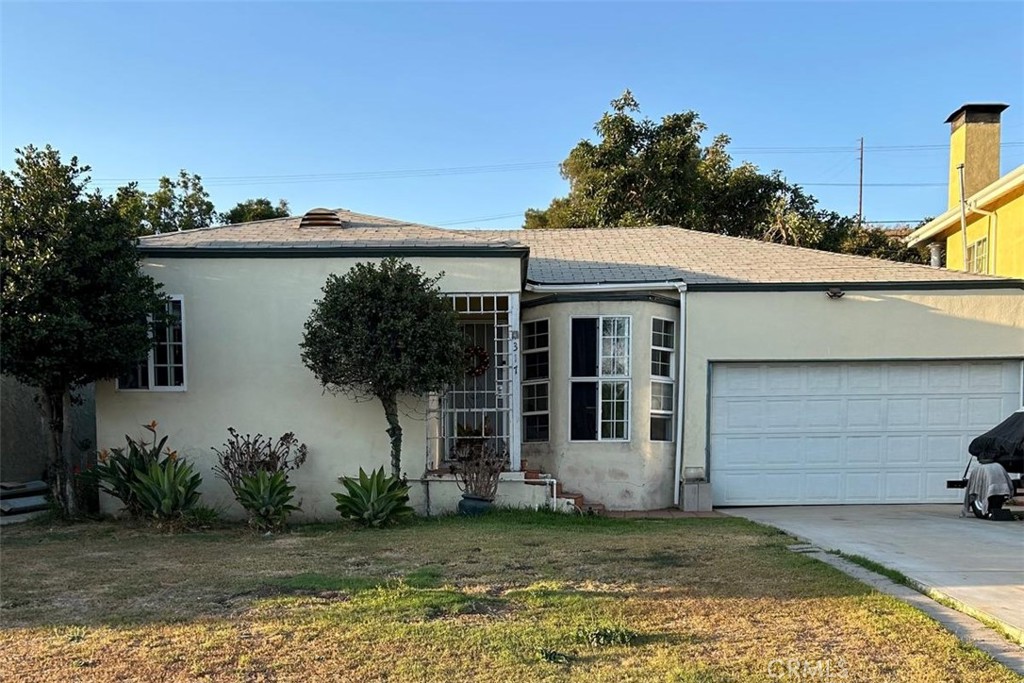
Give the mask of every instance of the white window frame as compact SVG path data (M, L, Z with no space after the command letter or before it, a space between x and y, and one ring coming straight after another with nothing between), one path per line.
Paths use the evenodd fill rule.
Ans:
M989 248L987 237L982 237L967 245L967 264L968 272L982 274L988 274Z
M567 434L569 442L582 444L603 442L608 443L627 443L631 441L633 420L631 413L633 406L632 381L633 351L632 339L633 333L633 316L629 314L590 315L581 314L570 316L567 336L569 387L569 396L567 402ZM597 319L596 352L598 376L593 377L573 377L571 365L572 353L572 321L578 319ZM596 383L597 398L596 439L576 440L572 439L572 387L573 383ZM612 318L626 319L628 328L627 335L628 349L627 347L627 375L604 375L602 365L603 321ZM606 383L626 383L626 433L624 438L602 438L601 431L603 416L602 386Z
M182 356L182 386L155 386L155 348L151 347L147 355L146 360L148 375L148 387L124 388L120 387L120 379L116 380L116 392L164 392L179 393L187 391L188 379L188 372L186 314L186 308L184 302L184 296L179 294L167 295L168 301L176 301L180 304L181 318Z
M651 322L651 402L650 417L669 418L670 439L655 439L652 431L649 437L652 442L661 443L672 443L675 439L675 422L674 417L675 413L676 381L676 327L679 323L674 320L653 315ZM672 341L672 347L657 346L654 342L654 328L655 320L672 324L672 333L670 337ZM654 388L655 384L667 385L671 387L670 410L655 410L653 406ZM669 353L669 376L657 375L653 374L654 351L665 351ZM650 419L647 424L650 430Z
M552 327L550 318L540 318L522 322L521 342L522 354L521 370L523 378L522 385L523 389L522 396L523 406L521 415L523 424L522 437L524 443L546 443L550 441L551 423L550 411L551 405L551 343ZM541 411L526 411L525 406L526 395L525 386L547 385L547 410ZM526 380L527 354L543 353L547 355L548 365L548 372L544 378L538 379ZM548 436L543 439L528 439L526 429L526 417L548 415ZM547 324L547 346L528 349L526 329L527 325L533 325L542 322Z

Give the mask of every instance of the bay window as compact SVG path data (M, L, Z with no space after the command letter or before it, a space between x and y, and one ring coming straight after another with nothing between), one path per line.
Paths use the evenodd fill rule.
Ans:
M652 323L651 346L651 390L650 437L651 441L673 441L673 420L675 400L675 321L659 318L653 318Z
M570 441L628 441L630 436L631 360L630 332L631 320L629 316L596 316L571 319L570 406Z

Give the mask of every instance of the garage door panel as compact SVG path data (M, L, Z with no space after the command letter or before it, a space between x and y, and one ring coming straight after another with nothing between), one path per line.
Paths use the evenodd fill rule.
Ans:
M898 467L919 466L924 465L922 454L922 437L918 435L889 435L886 439L885 465Z
M709 443L711 451L710 473L714 505L730 505L929 502L956 501L960 494L945 488L946 479L959 477L967 460L967 445L973 437L1001 421L1020 405L1021 361L935 362L714 364L713 368Z

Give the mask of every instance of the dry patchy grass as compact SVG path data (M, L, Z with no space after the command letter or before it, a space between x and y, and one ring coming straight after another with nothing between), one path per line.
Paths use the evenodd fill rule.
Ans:
M339 525L309 526L267 539L237 527L174 536L111 524L5 528L0 543L0 680L219 680L255 681L488 680L688 681L693 682L806 680L881 681L1018 681L1017 677L981 653L964 645L921 613L872 590L813 559L786 551L787 537L738 519L644 521L562 517L545 514L501 513L483 518L421 521L403 528L369 531ZM788 673L780 659L798 662L798 670Z

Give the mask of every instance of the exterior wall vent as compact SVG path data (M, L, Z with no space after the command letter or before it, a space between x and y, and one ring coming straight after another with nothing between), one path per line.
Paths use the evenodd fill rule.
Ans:
M333 210L325 208L314 208L305 213L300 221L299 228L343 228L344 226L337 213Z

